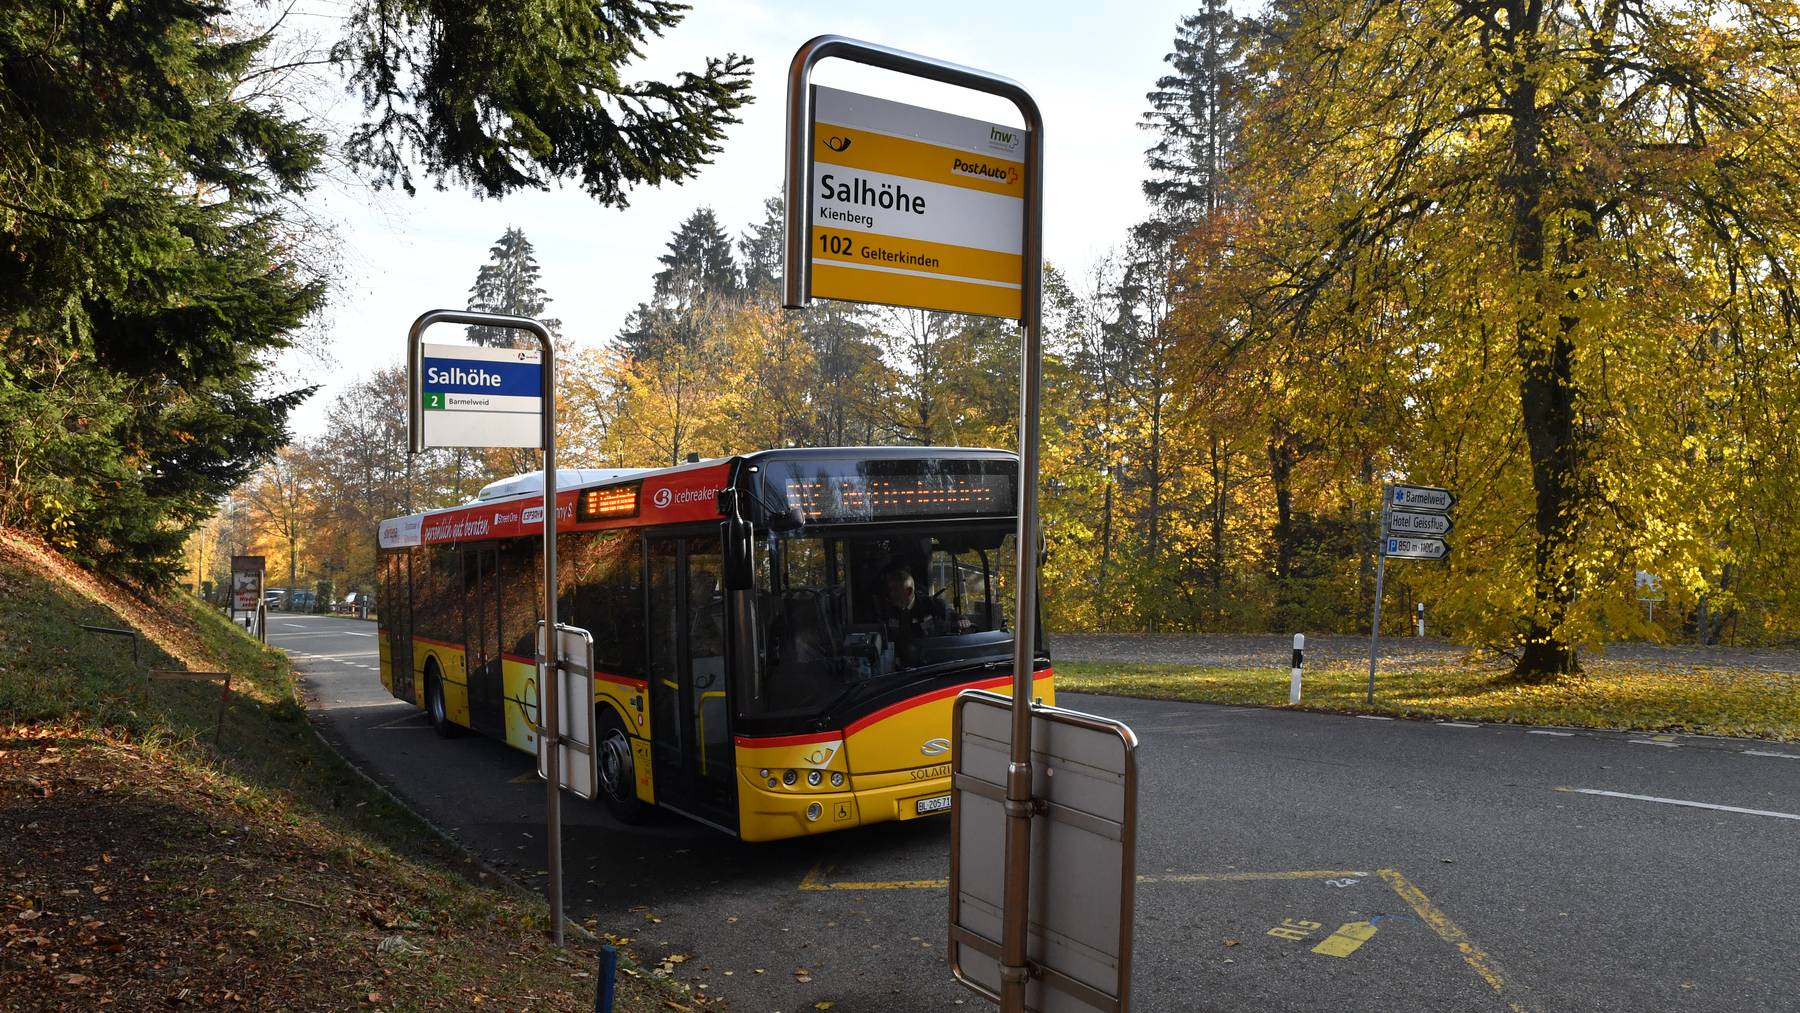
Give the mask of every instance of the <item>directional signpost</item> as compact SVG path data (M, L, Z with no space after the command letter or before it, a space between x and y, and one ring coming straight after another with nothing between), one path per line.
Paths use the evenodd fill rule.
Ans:
M1454 522L1448 514L1457 501L1456 494L1444 488L1403 484L1385 485L1378 542L1378 568L1372 619L1370 666L1366 702L1372 705L1378 657L1381 607L1384 588L1385 564L1388 559L1445 560L1452 550L1445 536L1454 529Z

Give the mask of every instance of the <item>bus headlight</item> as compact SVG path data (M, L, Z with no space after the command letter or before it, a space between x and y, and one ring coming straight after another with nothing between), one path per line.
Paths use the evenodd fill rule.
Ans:
M809 786L816 787L820 786L823 780L823 774L817 769L808 772L807 779Z
M807 807L806 814L807 821L817 821L822 814L822 807L820 803L814 802Z
M782 776L782 780L784 784L791 787L797 783L797 775L796 771L792 769L787 769Z
M842 772L833 772L830 776L831 783L833 787L842 787L845 782L845 778Z

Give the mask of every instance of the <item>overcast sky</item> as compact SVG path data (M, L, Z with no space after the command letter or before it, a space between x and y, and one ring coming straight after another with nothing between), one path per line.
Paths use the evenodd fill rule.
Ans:
M1017 79L1037 98L1046 124L1045 256L1066 271L1080 273L1143 217L1143 153L1151 138L1136 126L1181 16L1196 8L1195 0L1016 4L919 0L904 3L780 2L773 0L696 0L686 20L664 38L652 41L630 78L702 68L705 56L736 52L754 57L753 102L728 134L714 162L686 185L634 190L626 210L600 208L576 187L483 201L459 190L382 197L321 190L312 197L316 209L337 225L346 276L328 311L325 354L292 355L283 367L294 379L324 386L293 418L296 435L313 436L323 427L326 408L340 387L402 357L408 324L424 309L465 306L469 288L491 245L509 225L521 227L534 245L552 314L578 344L601 345L617 333L627 313L646 296L669 234L695 207L710 206L735 235L760 216L762 202L781 186L784 128L783 93L789 60L811 36L835 33L988 70ZM1019 122L1004 102L828 60L815 73L816 82L1003 122ZM312 21L327 36L339 3L317 0ZM351 117L359 106L346 97L335 114Z

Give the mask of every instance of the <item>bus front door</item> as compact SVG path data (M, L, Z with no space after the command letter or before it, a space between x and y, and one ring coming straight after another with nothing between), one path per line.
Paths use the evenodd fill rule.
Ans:
M409 701L414 701L414 686L412 640L412 583L411 579L412 549L385 556L385 597L379 619L388 632L392 696Z
M735 833L736 829L735 751L732 744L726 660L725 599L720 581L723 559L718 536L647 538L649 627L648 673L650 682L653 777L657 803Z
M494 737L505 738L499 612L500 603L497 547L492 544L475 543L463 550L464 578L465 666L470 724L475 730Z

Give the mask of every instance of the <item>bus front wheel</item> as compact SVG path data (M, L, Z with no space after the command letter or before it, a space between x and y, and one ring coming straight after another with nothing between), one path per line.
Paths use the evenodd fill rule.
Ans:
M636 824L645 820L647 807L636 793L635 761L629 737L618 715L608 708L598 708L596 724L599 732L598 769L602 799L612 815L622 823Z

